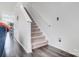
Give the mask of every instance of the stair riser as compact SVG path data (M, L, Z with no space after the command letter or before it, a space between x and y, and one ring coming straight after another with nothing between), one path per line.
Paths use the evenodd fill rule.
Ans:
M45 37L34 37L36 38L32 38L32 40L37 39L37 40L41 39L45 39Z
M44 43L33 45L32 44L32 49L34 49L42 47L48 45L48 42L44 42Z
M31 29L33 30L34 29L40 29L37 27L32 27Z
M32 25L36 25L36 23L32 23Z
M33 32L34 31L40 31L40 29L32 29L31 31Z
M31 33L33 34L42 34L42 32L38 31L34 32Z
M41 34L42 33L38 34L32 34L32 37L36 36L40 36Z
M39 29L37 30L32 30L32 34L35 33L33 34L42 33Z
M48 41L44 39L45 40L42 39L40 40L32 40L32 45L35 45L40 44Z
M32 28L38 28L38 26L32 26Z

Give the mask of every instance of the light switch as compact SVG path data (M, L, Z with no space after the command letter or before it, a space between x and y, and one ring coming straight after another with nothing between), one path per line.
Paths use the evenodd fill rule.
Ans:
M57 17L57 21L59 21L59 17Z

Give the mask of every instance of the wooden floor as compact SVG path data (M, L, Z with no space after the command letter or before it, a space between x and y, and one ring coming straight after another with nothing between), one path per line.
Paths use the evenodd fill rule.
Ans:
M9 39L5 41L7 42L6 43L5 52L7 53L4 53L5 57L76 57L73 55L68 53L54 47L50 46L46 46L36 49L33 50L33 53L27 54L25 51L17 41L13 39Z
M42 47L38 49L33 50L32 56L35 57L75 57L75 56L66 52L56 48L51 46L45 46L43 47Z
M46 46L33 50L33 53L27 54L24 49L20 45L16 40L13 41L12 39L11 42L14 42L11 44L12 45L11 48L9 50L7 49L7 50L5 49L6 51L8 50L9 51L9 53L6 53L6 56L5 57L76 57L73 55L63 51L51 46ZM10 51L9 51L10 50Z

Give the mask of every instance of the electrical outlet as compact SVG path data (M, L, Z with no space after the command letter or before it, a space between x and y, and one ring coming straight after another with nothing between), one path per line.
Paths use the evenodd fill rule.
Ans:
M59 42L61 42L61 38L59 38Z
M57 17L57 21L59 21L59 17Z

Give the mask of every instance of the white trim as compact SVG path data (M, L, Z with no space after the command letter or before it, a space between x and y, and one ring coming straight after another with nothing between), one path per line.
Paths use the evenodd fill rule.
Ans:
M23 4L20 2L18 3L17 4L17 8L18 6L21 10L24 16L27 21L28 22L32 22L30 18L24 8Z
M20 42L19 40L15 39L18 43L22 46L26 53L32 53L32 51L27 50Z

